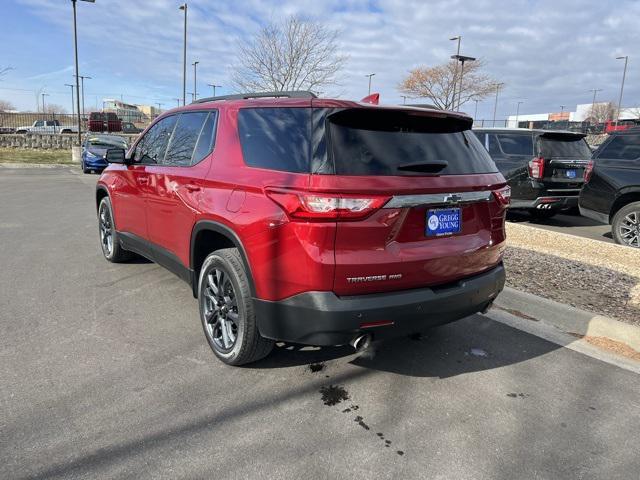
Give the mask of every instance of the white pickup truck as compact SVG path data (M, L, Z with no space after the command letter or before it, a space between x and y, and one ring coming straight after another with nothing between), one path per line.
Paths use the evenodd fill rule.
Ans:
M78 133L77 126L69 125L61 125L58 120L35 120L31 126L23 126L16 128L16 133L30 133L53 134Z

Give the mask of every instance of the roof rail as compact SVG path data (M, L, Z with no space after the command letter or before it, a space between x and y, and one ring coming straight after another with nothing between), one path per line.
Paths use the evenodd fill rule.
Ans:
M272 92L247 93L210 97L195 100L192 104L205 103L205 102L229 100L238 100L260 98L318 98L313 92L307 91L274 91Z

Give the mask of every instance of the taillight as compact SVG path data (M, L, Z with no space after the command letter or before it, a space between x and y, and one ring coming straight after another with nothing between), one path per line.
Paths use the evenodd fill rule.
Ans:
M537 157L529 161L528 167L529 171L529 176L534 179L542 179L544 174L544 158L540 157Z
M390 197L386 196L370 196L300 192L296 192L283 190L267 189L267 195L275 202L282 207L290 218L306 220L353 220L366 218L386 203Z
M585 168L584 172L584 176L583 176L585 184L589 182L592 176L593 171L594 167L594 163L593 160L590 160Z
M508 206L510 203L511 193L511 189L508 185L497 190L494 190L493 193L496 198L501 205Z

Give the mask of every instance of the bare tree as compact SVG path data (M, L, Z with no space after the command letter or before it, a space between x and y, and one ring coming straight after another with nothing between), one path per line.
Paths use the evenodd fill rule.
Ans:
M617 107L615 103L610 101L605 103L597 103L592 106L589 111L586 121L592 124L598 124L603 123L607 121L613 120L615 116L617 111Z
M15 110L15 108L13 104L11 102L3 100L0 100L0 112L5 112Z
M428 98L438 107L444 109L453 109L457 98L460 94L460 106L471 100L481 99L486 97L494 92L497 81L480 72L485 63L481 60L465 63L462 87L459 85L461 69L456 66L457 61L453 60L445 64L432 67L419 67L411 70L398 87L400 91L408 96Z
M51 103L52 104L46 104L45 107L45 112L43 113L57 113L64 114L68 113L67 109L59 104L55 104Z
M338 44L338 32L322 24L291 16L280 22L268 24L261 29L253 40L246 44L239 45L238 64L233 67L232 81L236 89L242 92L304 90L318 90L322 87L336 85L338 74L345 64L347 57L339 53Z

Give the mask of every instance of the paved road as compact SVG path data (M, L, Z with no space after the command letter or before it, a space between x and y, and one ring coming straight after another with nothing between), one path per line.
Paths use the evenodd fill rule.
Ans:
M534 220L526 213L514 211L509 213L509 221L520 223L525 223L538 228L559 232L611 243L615 243L611 235L611 226L601 224L585 217L580 216L577 211L565 214L559 214L549 219L543 220Z
M633 479L639 477L640 376L478 315L435 330L422 339L403 338L380 345L361 357L344 348L304 349L282 346L264 363L244 368L228 368L215 360L201 333L196 304L186 284L156 265L142 261L116 266L102 260L97 237L92 185L97 177L72 174L65 170L0 170L0 478L338 478L361 479L408 478L540 479L575 478ZM328 398L346 395L349 399L332 406L323 403ZM308 365L320 362L322 369L313 373Z

